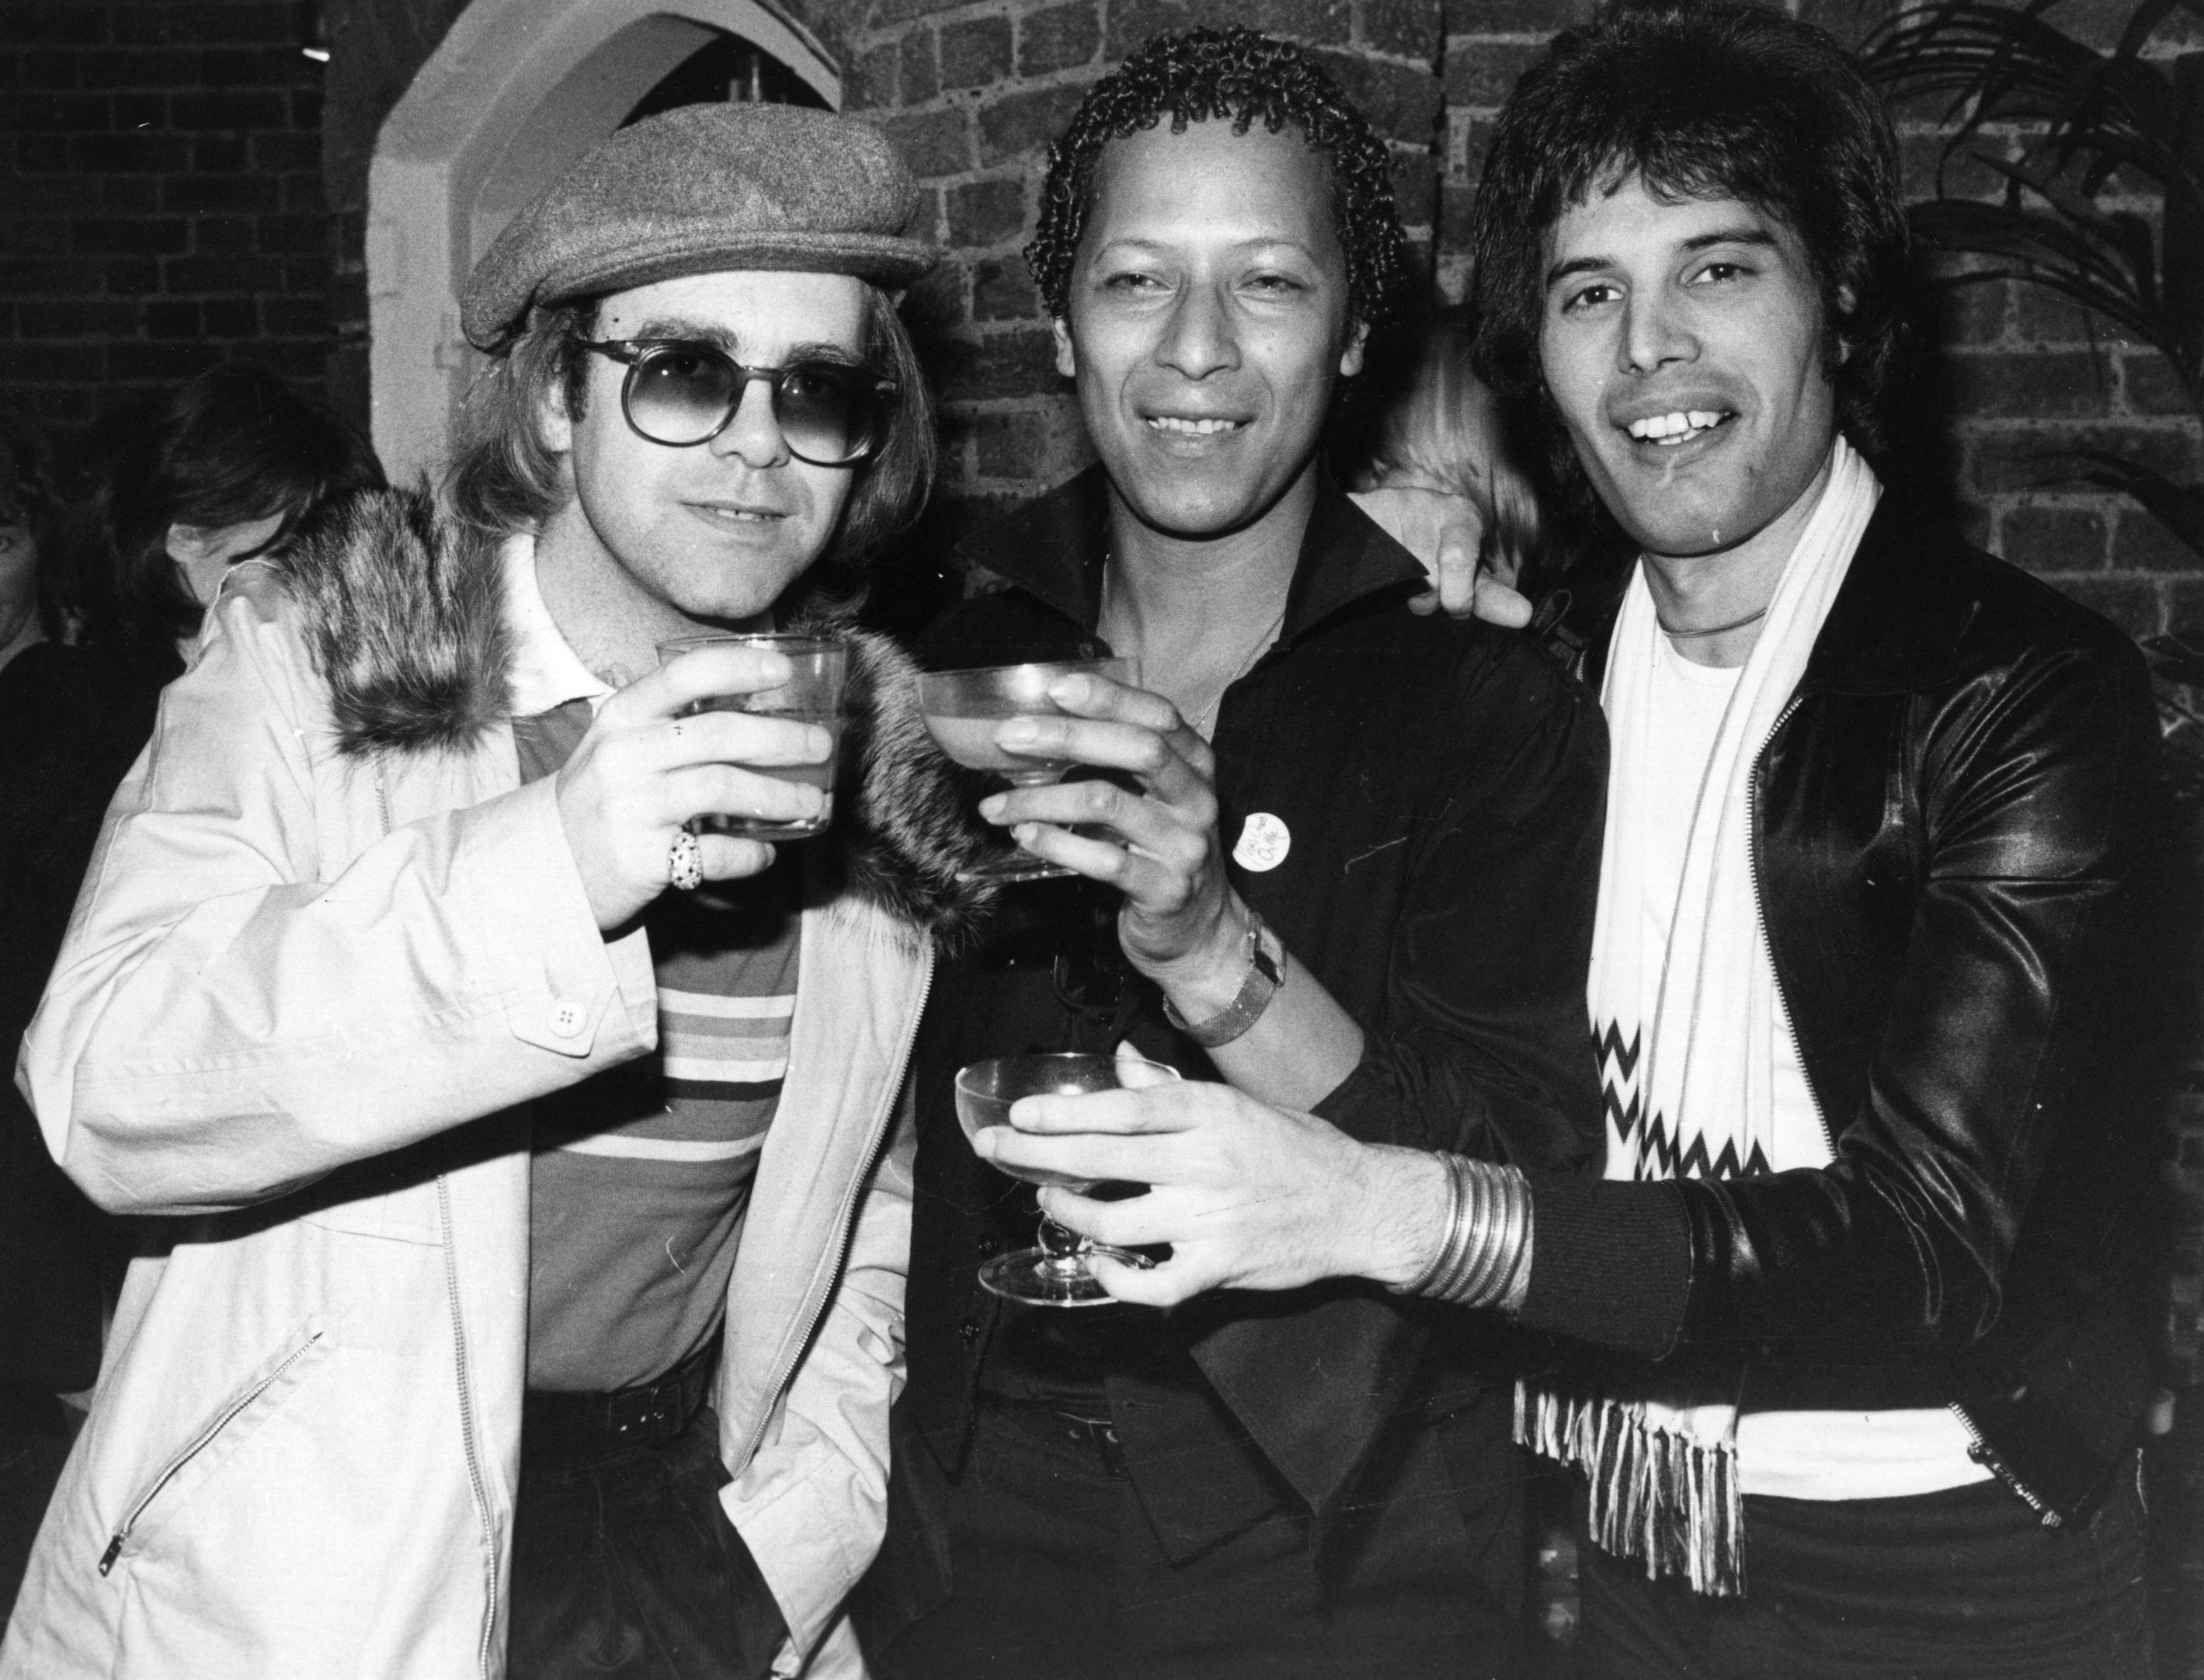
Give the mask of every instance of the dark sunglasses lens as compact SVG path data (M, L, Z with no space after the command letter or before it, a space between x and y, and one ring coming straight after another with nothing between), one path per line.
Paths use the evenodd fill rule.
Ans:
M791 451L802 460L821 465L840 465L865 456L874 448L880 411L874 388L877 380L868 370L826 361L794 364L783 371L778 384L777 416Z
M660 442L676 446L699 443L713 436L730 416L738 394L734 365L714 347L702 345L673 344L652 347L636 361L627 383L625 403L628 418L643 436Z
M714 347L706 344L670 343L653 347L640 356L631 371L625 398L628 419L643 436L670 446L694 445L714 436L730 422L742 398L743 377L733 362ZM791 454L809 463L834 466L862 460L877 447L886 414L874 374L868 369L826 361L797 362L780 371L775 382L774 412Z

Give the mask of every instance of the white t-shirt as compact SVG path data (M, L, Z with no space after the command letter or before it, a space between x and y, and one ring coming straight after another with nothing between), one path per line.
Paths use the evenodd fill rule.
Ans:
M1967 1456L1972 1438L1957 1414L1945 1407L1865 1412L1755 1410L1748 1381L1738 1423L1739 1469L1744 1492L1808 1499L1886 1498L1924 1493L1985 1480L1992 1473ZM1639 837L1647 880L1641 935L1650 951L1668 947L1693 813L1725 709L1737 686L1741 670L1701 666L1683 657L1664 636L1658 642L1653 690L1653 761L1646 831ZM1773 1083L1774 1101L1782 1115L1819 1124L1794 1036L1786 1019L1780 1035ZM1626 1141L1611 1117L1632 1107L1643 1065L1633 1054L1626 1065L1609 1049L1602 1054L1602 1073L1610 1092L1609 1149L1632 1152L1648 1146L1644 1127ZM1662 965L1643 965L1637 1023L1620 1025L1622 1042L1635 1044L1641 1024L1654 1019ZM1635 1177L1667 1177L1667 1168L1648 1163Z

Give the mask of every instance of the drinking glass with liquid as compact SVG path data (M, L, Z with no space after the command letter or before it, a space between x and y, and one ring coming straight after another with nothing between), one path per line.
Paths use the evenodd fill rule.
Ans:
M693 829L769 841L805 838L825 831L831 824L835 774L844 725L843 704L849 651L847 642L837 637L769 632L708 632L672 639L657 644L661 666L698 649L726 645L749 647L779 654L792 668L789 681L773 688L704 697L688 709L690 713L725 710L775 716L815 725L827 731L832 746L825 760L799 765L744 765L761 775L818 787L826 797L817 817L785 822L734 815L702 815L692 821Z

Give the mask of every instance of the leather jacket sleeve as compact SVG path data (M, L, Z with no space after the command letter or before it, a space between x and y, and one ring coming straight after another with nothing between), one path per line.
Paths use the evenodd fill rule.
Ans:
M1830 1125L1835 1159L1826 1167L1737 1180L1577 1184L1541 1175L1535 1186L1537 1247L1526 1319L1537 1325L1641 1356L1727 1345L1809 1365L1905 1362L1965 1351L1999 1320L2017 1246L2085 1194L2092 1163L2126 1149L2102 1086L2120 1054L2126 1005L2148 983L2145 946L2156 819L2157 729L2140 658L2101 641L2023 650L1929 692L1874 698L1810 697L1757 766L1763 800L1756 855L1770 902L1771 942L1814 1089ZM1830 781L1863 768L1881 777L1883 834L1903 823L1911 879L1897 883L1826 866L1830 855L1862 839L1812 827L1848 804ZM1798 1011L1792 977L1800 963L1860 974L1867 997L1856 1044L1832 1055L1828 1012ZM1898 892L1894 972L1878 971L1862 899ZM1821 845L1811 866L1770 881L1771 829L1785 845ZM1890 727L1864 746L1859 739L1877 704ZM1800 927L1819 937L1822 949L1801 949ZM1778 782L1803 797L1767 798Z

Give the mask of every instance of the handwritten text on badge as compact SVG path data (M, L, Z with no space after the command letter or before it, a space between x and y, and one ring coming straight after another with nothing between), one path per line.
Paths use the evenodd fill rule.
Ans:
M1287 858L1293 841L1290 833L1283 819L1266 812L1251 813L1246 819L1233 854L1234 861L1249 871L1265 872L1277 867Z

